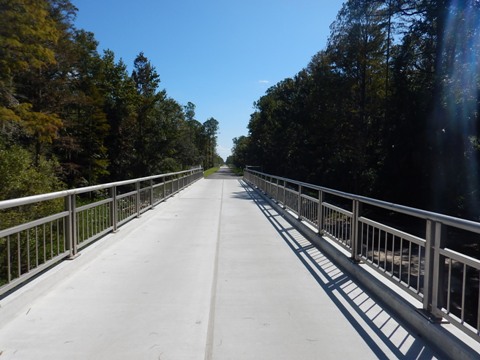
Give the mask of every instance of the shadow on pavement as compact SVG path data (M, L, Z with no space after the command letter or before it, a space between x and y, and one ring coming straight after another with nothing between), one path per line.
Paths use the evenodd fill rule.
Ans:
M410 332L405 324L392 316L384 307L381 302L374 299L352 280L350 276L337 267L334 263L317 248L306 239L293 227L284 225L285 221L278 221L283 217L256 191L242 180L240 182L245 191L291 249L346 318L380 359L389 359L392 354L387 354L377 343L382 343L383 348L387 347L397 359L434 359L440 357L426 346L425 342L415 334ZM244 196L238 198L247 199Z

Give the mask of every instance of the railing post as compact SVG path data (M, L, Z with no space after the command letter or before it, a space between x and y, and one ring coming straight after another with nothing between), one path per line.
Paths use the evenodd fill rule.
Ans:
M323 206L322 206L324 199L324 192L321 190L319 190L318 196L318 200L317 219L318 233L321 234L322 234L323 230Z
M72 259L76 257L77 251L77 237L76 214L76 198L75 194L70 194L65 197L65 209L68 213L66 224L66 246L69 251L69 258Z
M69 252L69 256L72 257L73 255L72 250L73 252L72 241L72 212L71 195L67 195L64 199L64 207L66 212L67 210L68 214L65 223L65 244L66 250L70 251Z
M352 205L352 217L350 229L351 249L351 259L355 261L359 261L359 255L361 246L360 243L361 236L360 235L361 230L359 222L359 219L361 215L361 204L359 200L354 199Z
M442 262L442 257L439 251L441 249L445 246L446 240L446 233L444 225L439 222L434 222L427 219L426 232L425 257L423 309L434 316L441 318L440 310L444 304L444 280L445 276L444 265Z
M117 231L117 224L118 220L117 215L118 210L117 199L117 194L116 187L115 185L110 188L111 194L112 203L111 208L111 215L110 213L112 224L112 231L115 232Z

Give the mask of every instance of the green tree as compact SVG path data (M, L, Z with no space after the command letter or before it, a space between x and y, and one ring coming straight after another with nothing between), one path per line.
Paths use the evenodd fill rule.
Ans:
M158 87L160 82L160 78L155 68L145 56L142 51L136 58L134 62L134 69L132 73L132 77L137 91L136 107L135 142L134 150L136 155L135 164L133 164L133 175L137 177L149 175L149 167L151 164L149 157L153 155L150 148L160 139L156 137L157 133L154 131L156 126L156 109L157 103L164 100L166 96L165 91L157 92Z
M62 125L62 121L52 108L38 101L38 97L31 97L31 92L25 91L26 78L34 74L44 74L46 69L57 64L55 49L62 33L56 20L52 15L54 1L39 1L1 0L0 5L0 12L2 19L0 26L0 120L1 128L0 133L4 136L12 130L19 133L15 137L33 145L38 163L42 144L50 144L57 136L58 131ZM13 125L14 122L19 123L19 127ZM30 86L35 87L35 82Z
M0 26L0 98L2 106L15 105L18 101L14 95L15 88L14 79L16 74L33 69L38 70L56 62L55 55L52 45L56 44L60 36L55 22L49 14L49 1L0 0L0 12L2 19Z
M384 82L385 56L387 41L386 24L382 10L383 1L351 0L344 4L331 28L332 30L327 49L332 63L332 70L340 74L348 84L350 103L343 119L348 124L344 129L350 132L349 137L351 141L343 143L351 155L349 161L352 171L352 191L371 193L373 189L368 189L369 185L375 185L377 178L377 168L383 161L384 117L385 103Z
M74 32L70 49L68 66L70 73L75 75L67 79L67 86L69 94L63 102L62 107L62 116L64 120L64 128L56 145L56 150L63 167L65 181L70 186L83 186L96 183L108 174L108 156L105 142L109 129L109 125L104 111L105 95L100 85L103 81L104 77L101 58L97 51L98 42L94 39L94 34L80 29Z
M103 80L100 85L105 96L104 107L104 111L107 117L110 130L105 141L106 146L108 150L109 166L108 170L111 180L121 180L127 178L133 177L133 164L135 164L135 147L136 102L138 98L136 90L135 83L127 71L127 67L122 60L115 62L115 56L112 51L106 50L102 58L102 65Z
M256 165L250 162L250 153L249 155L250 147L250 141L249 137L245 136L241 136L233 139L232 155L227 159L227 163L235 166L236 168L243 169L248 165Z
M217 134L219 127L219 122L212 117L203 123L203 134L205 141L204 146L205 144L204 151L204 168L210 168L215 166L215 161L217 141Z

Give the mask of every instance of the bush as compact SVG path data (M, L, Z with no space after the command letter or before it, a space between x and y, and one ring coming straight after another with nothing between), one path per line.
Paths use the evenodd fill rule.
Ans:
M34 157L30 152L18 146L14 146L10 148L0 148L0 201L33 195L57 191L63 188L63 185L56 176L58 165L57 161L47 159L40 157L37 165L34 165ZM7 228L28 221L36 219L61 211L64 202L60 199L0 211L0 228Z

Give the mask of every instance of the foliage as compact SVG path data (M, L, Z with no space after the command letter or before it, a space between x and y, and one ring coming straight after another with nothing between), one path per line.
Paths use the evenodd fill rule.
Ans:
M480 162L478 143L479 134L480 74L478 63L480 56L480 2L472 0L459 1L447 0L350 0L345 2L331 28L331 34L326 49L318 52L307 66L292 78L286 79L271 87L255 104L256 108L249 121L249 136L235 138L233 152L229 162L238 167L255 164L268 172L408 205L480 220Z
M29 177L33 180L46 174L45 164L50 164L49 175L58 183L65 183L69 188L183 169L198 165L211 166L219 160L215 150L219 122L211 117L202 124L195 119L195 104L189 103L184 107L160 89L160 77L155 68L142 51L136 56L131 75L122 60L117 61L113 52L109 50L100 55L97 50L98 44L93 33L77 28L73 24L77 10L69 0L0 0L0 13L2 17L0 24L0 143L2 150L26 159L27 155L32 157ZM3 190L5 198L28 195L38 190L33 186L24 186L12 191ZM2 180L18 185L17 178L26 172L16 173L14 167L8 166L2 170ZM48 191L48 187L42 187L43 191Z
M14 198L51 192L59 190L63 188L63 184L58 180L55 174L59 165L54 161L41 157L36 165L34 165L34 157L32 153L18 146L7 148L0 146L0 172L2 175L0 178L0 201ZM0 212L0 220L1 228L5 228L11 226L16 225L28 220L33 220L32 216L39 218L57 212L64 204L57 201L45 201L47 202L37 203L29 207L25 206L22 207Z
M211 168L210 168L204 171L204 177L206 178L211 175L215 173L219 170L219 167L213 167Z

